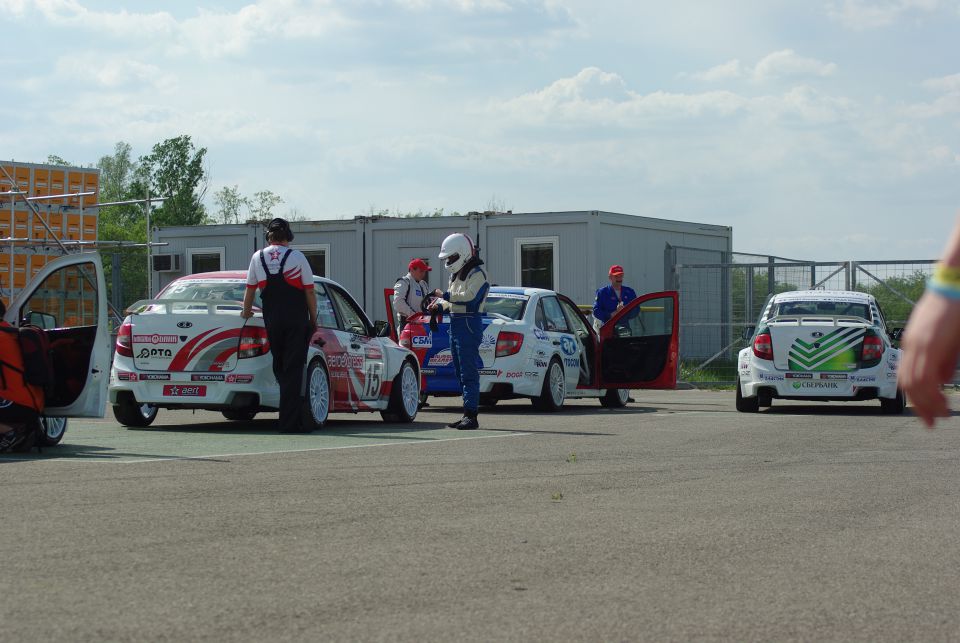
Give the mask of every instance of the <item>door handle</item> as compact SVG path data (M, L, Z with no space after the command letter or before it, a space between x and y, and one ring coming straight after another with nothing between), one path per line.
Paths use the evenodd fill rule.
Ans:
M322 338L317 338L312 341L313 344L317 346L322 347L325 345L326 341Z
M361 347L361 345L356 343L351 343L351 348L356 349L360 349Z
M560 346L561 344L561 342L557 340L553 340L552 343L552 344L556 346Z

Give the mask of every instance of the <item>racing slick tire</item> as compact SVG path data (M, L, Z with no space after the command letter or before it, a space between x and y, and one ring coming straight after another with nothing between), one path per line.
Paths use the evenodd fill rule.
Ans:
M129 427L146 427L152 424L157 417L159 409L153 405L147 404L138 404L131 393L128 393L119 395L118 402L112 408L115 419L122 424Z
M905 410L906 406L904 394L900 389L897 390L896 396L892 399L880 398L881 412L885 414L902 414Z
M496 406L500 399L488 394L481 394L479 397L479 406L486 408L492 408Z
M257 414L257 410L243 409L228 409L221 411L224 418L231 421L244 422L253 420Z
M606 408L620 408L625 407L630 400L628 389L607 389L606 393L600 399L600 404Z
M68 419L61 417L41 417L41 426L42 430L39 434L38 439L40 446L49 447L58 445L61 441L67 429Z
M538 397L532 398L532 403L538 410L550 412L554 412L561 409L565 400L565 377L562 365L557 358L553 358L550 363L544 377L542 389L541 393Z
M758 397L744 397L742 394L741 385L739 377L736 382L736 410L740 412L747 412L751 413L758 412L760 404L759 403L760 401Z
M419 378L412 364L408 361L404 361L399 372L393 381L387 409L380 414L384 421L394 423L408 423L413 421L417 414L419 407L420 394L419 385Z
M307 371L306 390L302 411L301 425L304 431L310 431L323 429L328 419L332 400L332 394L328 372L322 360L316 359L310 363Z

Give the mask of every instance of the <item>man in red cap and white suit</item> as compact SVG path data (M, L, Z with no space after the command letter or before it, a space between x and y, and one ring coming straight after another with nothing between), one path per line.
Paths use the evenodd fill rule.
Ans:
M398 279L394 287L393 307L397 317L397 329L398 335L402 331L408 317L421 311L421 303L425 297L431 294L429 287L425 280L426 275L431 269L423 259L415 258L408 264L408 273Z

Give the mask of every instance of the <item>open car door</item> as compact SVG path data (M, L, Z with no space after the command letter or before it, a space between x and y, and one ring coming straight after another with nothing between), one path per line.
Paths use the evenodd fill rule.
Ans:
M671 389L676 387L678 354L679 300L678 291L665 291L642 295L619 311L599 329L600 349L599 367L601 388Z
M107 298L103 268L99 254L82 253L62 256L46 264L12 301L4 318L13 326L31 324L44 329L49 339L56 384L46 399L44 415L61 417L100 417L104 415L111 356L110 337L107 326Z
M384 288L384 297L387 315L387 322L390 328L390 338L399 343L399 331L397 327L397 321L393 306L393 302L394 288Z

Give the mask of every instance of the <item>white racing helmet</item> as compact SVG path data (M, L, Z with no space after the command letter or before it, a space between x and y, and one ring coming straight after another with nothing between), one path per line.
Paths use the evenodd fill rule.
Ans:
M443 261L446 269L453 273L457 273L474 254L474 245L467 235L459 233L448 235L441 244L441 250L438 258Z

